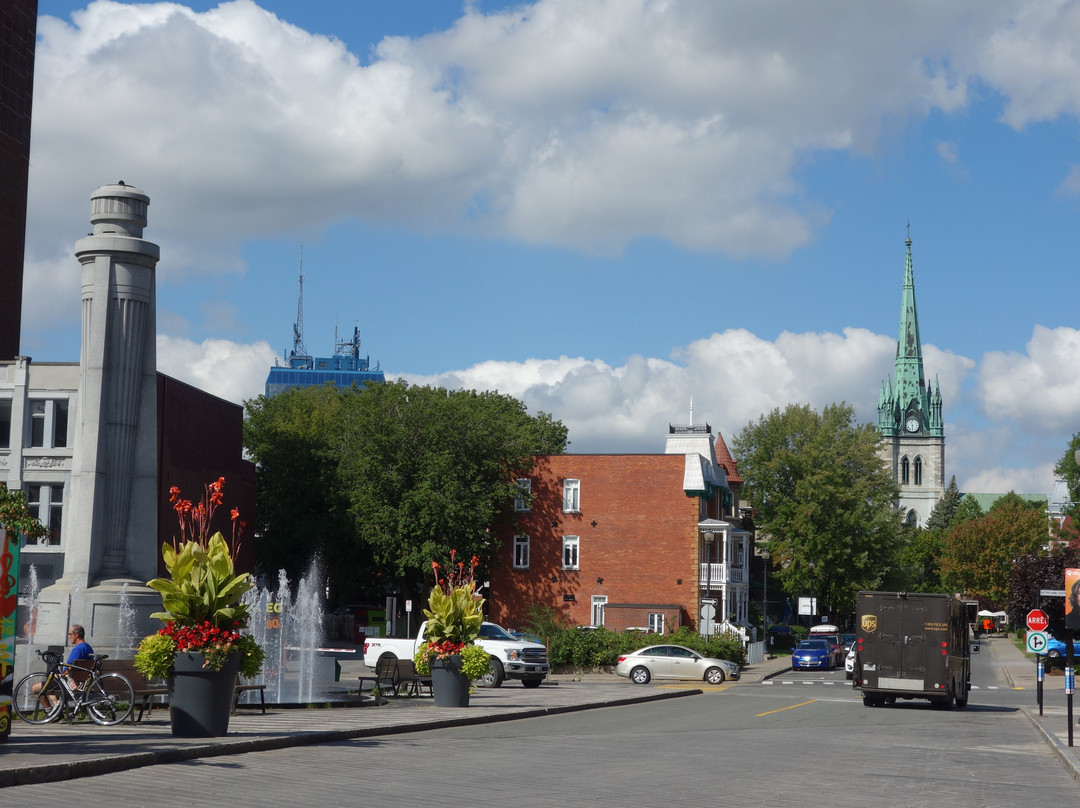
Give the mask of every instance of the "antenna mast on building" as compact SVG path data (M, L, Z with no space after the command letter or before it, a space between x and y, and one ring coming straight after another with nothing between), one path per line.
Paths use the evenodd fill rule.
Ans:
M297 313L296 321L294 325L294 346L292 352L292 356L296 357L301 356L306 356L307 352L303 340L303 279L302 256L302 244L300 250L299 277L299 289Z

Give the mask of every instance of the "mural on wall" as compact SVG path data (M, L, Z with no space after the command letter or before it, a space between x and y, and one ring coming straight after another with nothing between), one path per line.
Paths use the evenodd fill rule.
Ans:
M10 733L12 714L11 697L14 685L15 657L15 645L18 605L19 537L17 532L0 530L0 742L6 741Z

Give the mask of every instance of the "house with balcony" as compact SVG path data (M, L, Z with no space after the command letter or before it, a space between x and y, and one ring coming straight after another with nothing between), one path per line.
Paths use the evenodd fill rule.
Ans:
M689 625L704 634L747 627L749 614L749 557L752 552L752 534L737 516L739 479L724 439L707 425L670 426L662 454L571 454L538 456L532 476L518 480L521 496L516 500L514 522L500 530L500 548L491 573L488 603L490 620L511 628L521 625L535 604L560 610L573 625L602 625L614 631L637 629L660 633Z

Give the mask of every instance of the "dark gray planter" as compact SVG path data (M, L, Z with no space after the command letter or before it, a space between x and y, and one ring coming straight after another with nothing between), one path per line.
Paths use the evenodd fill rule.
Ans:
M234 689L242 658L240 653L230 654L225 664L219 672L203 668L203 655L199 653L187 653L181 652L176 654L174 666L167 679L172 735L179 737L216 737L227 735L233 700Z
M461 660L459 656L452 656L447 662L437 659L433 659L430 664L434 702L436 707L469 707L469 694L471 682L461 671Z

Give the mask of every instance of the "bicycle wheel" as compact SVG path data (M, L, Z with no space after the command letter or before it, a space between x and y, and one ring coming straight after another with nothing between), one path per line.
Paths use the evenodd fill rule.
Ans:
M97 675L89 681L84 705L92 720L98 724L107 726L117 724L125 720L131 715L134 701L134 691L129 681L121 675L116 673Z
M57 719L64 709L66 698L62 684L56 676L44 673L35 673L24 677L16 686L12 697L12 701L16 714L24 721L30 724L45 724Z

